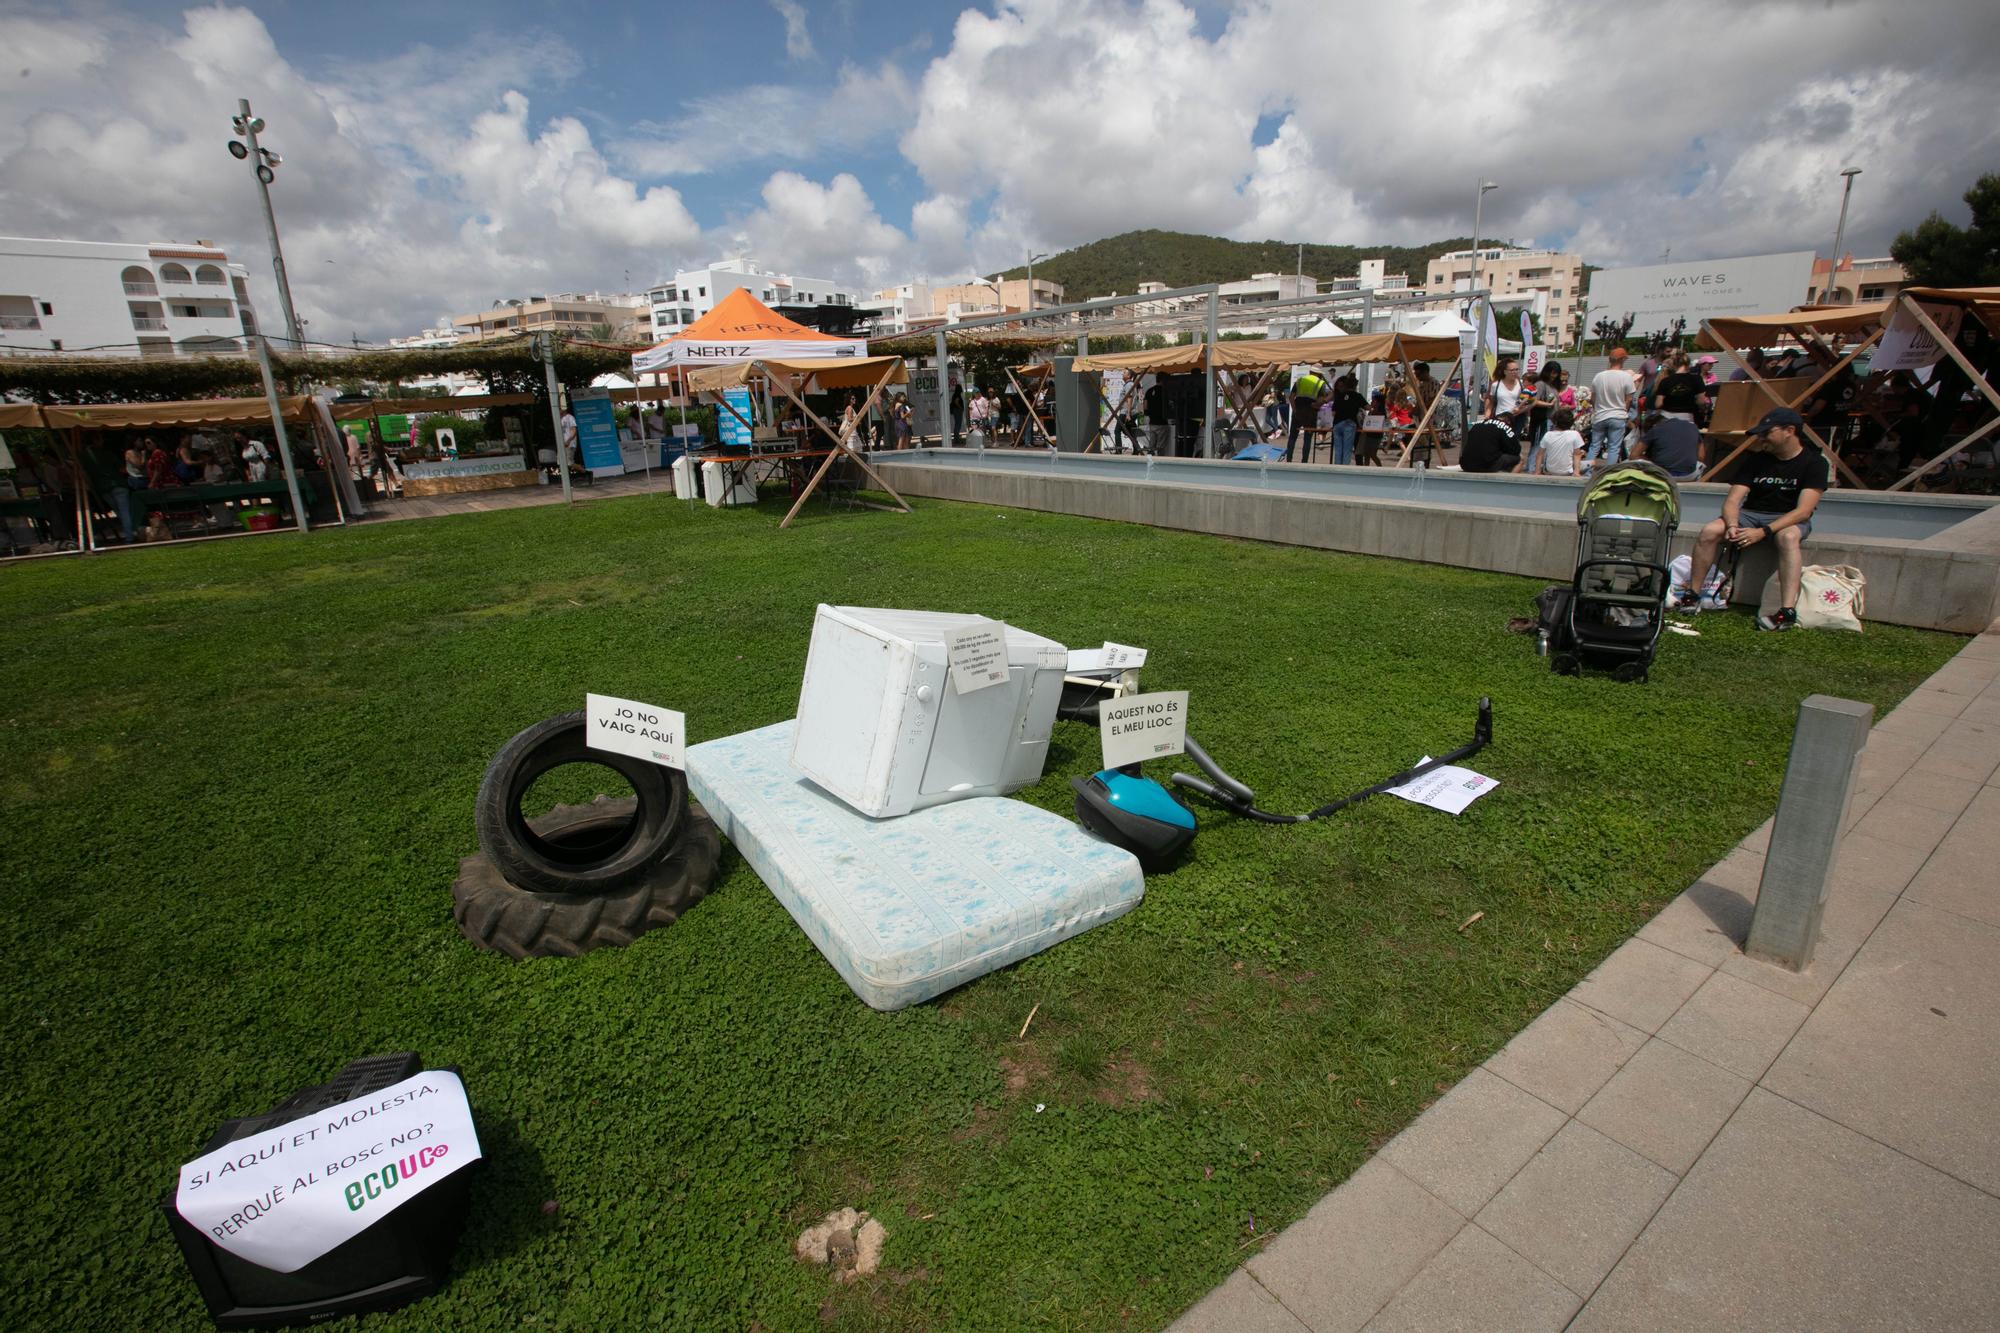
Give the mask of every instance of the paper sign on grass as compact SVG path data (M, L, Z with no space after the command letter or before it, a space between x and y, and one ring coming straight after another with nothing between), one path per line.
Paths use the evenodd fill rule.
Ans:
M1003 626L991 620L982 619L948 634L946 643L949 673L955 692L961 695L1002 683L1008 679L1009 671Z
M588 747L624 754L675 769L685 769L685 715L636 701L587 693L586 723Z
M1424 774L1401 786L1388 789L1389 794L1454 815L1459 814L1475 800L1497 787L1497 781L1461 767L1445 765ZM1419 763L1430 763L1430 756L1425 756Z
M182 1166L174 1204L180 1215L223 1249L247 1261L278 1272L295 1272L380 1220L390 1212L482 1155L461 1080L446 1071L425 1071L396 1084L225 1145Z
M1169 691L1128 696L1099 703L1100 732L1104 767L1108 769L1185 752L1188 691Z

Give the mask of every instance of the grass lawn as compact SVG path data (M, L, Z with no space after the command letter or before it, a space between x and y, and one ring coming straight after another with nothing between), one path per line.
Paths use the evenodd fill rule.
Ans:
M14 1203L6 1229L6 1327L198 1328L205 1319L156 1205L218 1119L260 1110L356 1056L404 1048L462 1068L489 1154L452 1284L395 1319L407 1327L724 1328L1153 1328L1186 1307L1567 988L1772 810L1797 701L1819 690L1890 706L1958 648L1957 638L1884 626L1862 635L1757 635L1746 616L1702 617L1700 639L1667 636L1650 685L1556 679L1505 620L1529 612L1533 581L1005 510L927 502L913 515L818 513L780 534L780 506L721 512L651 496L0 569L7 696L0 712L0 862L10 1071L0 1109ZM1205 811L1193 855L1126 917L923 1006L886 1016L863 1007L734 854L706 902L629 949L523 964L472 949L451 921L449 883L474 842L472 799L489 756L513 731L602 691L685 710L696 742L791 716L816 601L979 611L1079 646L1111 639L1150 647L1149 686L1191 689L1192 731L1273 810L1304 809L1468 737L1479 695L1494 698L1497 742L1474 763L1502 785L1458 820L1384 797L1307 827L1266 827ZM789 1256L801 1226L847 1203L876 1213L890 1230L883 1276L842 1288ZM1060 722L1045 778L1022 797L1067 814L1070 776L1096 766L1095 734Z

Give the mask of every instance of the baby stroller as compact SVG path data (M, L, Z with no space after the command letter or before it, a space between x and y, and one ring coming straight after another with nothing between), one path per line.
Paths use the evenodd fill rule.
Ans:
M1586 665L1610 668L1620 681L1645 680L1664 624L1665 601L1670 583L1669 544L1678 523L1678 496L1674 481L1661 467L1640 459L1611 466L1585 486L1578 504L1579 540L1577 562L1570 587L1549 590L1559 607L1544 606L1544 632L1548 633L1552 671L1574 676Z

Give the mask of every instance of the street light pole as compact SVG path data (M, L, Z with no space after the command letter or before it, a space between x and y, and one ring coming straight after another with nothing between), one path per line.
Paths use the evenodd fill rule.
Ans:
M1484 345L1484 318L1477 320L1475 328L1475 353L1473 364L1466 367L1461 388L1461 419L1462 430L1468 427L1470 418L1469 399L1474 387L1473 380L1477 373L1477 368L1483 365ZM1469 285L1468 315L1472 313L1469 293L1478 291L1478 276L1480 253L1480 239L1484 194L1498 187L1497 183L1487 182L1482 178L1479 183L1476 197Z
M1837 279L1837 270L1844 238L1844 231L1853 179L1862 169L1849 167L1838 173L1845 179L1832 256L1829 265L1828 283L1824 296L1825 304L1836 304L1834 296Z
M1031 316L1035 309L1036 300L1033 282L1033 268L1036 261L1049 257L1047 252L1038 255L1030 252L1027 263L1027 283L1028 287L1027 306L1027 311Z
M233 123L236 130L248 140L247 147L231 140L230 148L234 155L250 164L257 181L271 245L275 279L286 323L287 337L295 351L303 345L302 333L289 288L287 272L281 248L274 210L268 187L281 158L260 146L258 136L265 126L263 121L253 115L248 99L239 99L239 112Z

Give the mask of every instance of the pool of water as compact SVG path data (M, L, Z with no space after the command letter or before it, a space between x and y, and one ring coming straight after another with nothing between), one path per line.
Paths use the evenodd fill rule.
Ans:
M1306 495L1414 502L1446 508L1467 507L1574 516L1581 481L1572 479L1311 465L1254 463L1015 450L927 449L889 455L898 466L970 467L1229 489L1280 491ZM2000 501L1969 496L1909 496L1835 489L1824 496L1814 518L1815 532L1853 537L1922 541L1981 513ZM1727 487L1716 484L1692 484L1681 487L1683 527L1717 518Z

